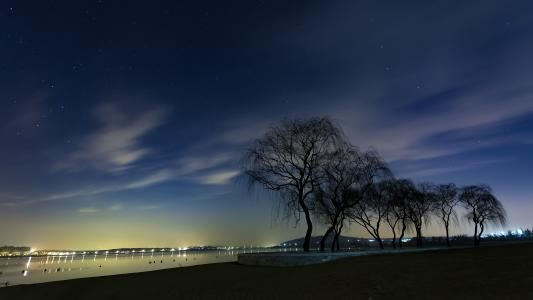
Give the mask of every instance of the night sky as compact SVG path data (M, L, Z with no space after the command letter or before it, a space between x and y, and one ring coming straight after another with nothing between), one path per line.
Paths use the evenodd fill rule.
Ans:
M338 122L354 144L362 148L373 146L388 160L397 176L441 183L453 181L459 185L483 183L490 184L507 209L510 221L508 229L533 226L531 193L533 157L533 2L527 1L93 1L1 1L0 14L0 244L20 244L43 248L86 248L180 246L207 244L272 244L304 235L305 226L272 219L272 200L258 192L250 192L239 174L239 160L252 139L260 136L270 124L286 117L329 116ZM443 233L435 221L426 234ZM352 226L347 234L365 236L359 228ZM467 227L453 231L470 233Z

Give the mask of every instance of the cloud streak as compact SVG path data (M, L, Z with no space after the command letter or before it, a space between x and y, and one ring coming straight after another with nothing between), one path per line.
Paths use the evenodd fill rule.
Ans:
M126 180L112 184L106 184L90 187L85 187L64 192L52 194L45 197L29 199L22 201L0 203L6 206L28 205L46 202L80 198L118 192L147 188L172 181L187 181L199 184L218 186L228 184L233 178L239 174L239 171L229 170L225 170L221 171L217 170L220 166L234 161L236 157L233 152L229 153L222 152L215 154L198 155L183 157L169 167L149 172L144 172L144 175L137 178Z
M95 168L106 172L113 173L121 172L129 168L152 152L152 148L142 145L141 140L149 133L164 123L166 115L162 109L153 109L145 111L141 113L125 113L123 107L113 104L106 104L96 109L95 115L100 126L95 132L85 137L79 145L77 150L55 166L57 170L77 171L86 168Z
M484 160L478 161L457 163L452 165L440 166L417 166L408 168L404 171L399 172L399 176L403 178L407 178L424 179L427 177L431 177L446 174L471 170L484 167L490 165L502 163L511 161L508 159L494 159L492 160Z
M235 170L230 170L232 171L221 171L206 175L200 178L200 182L206 184L219 185L223 185L227 184L233 179L237 176L238 176L240 172Z
M78 208L78 212L82 214L91 214L99 212L100 210L94 207L83 207L79 209Z

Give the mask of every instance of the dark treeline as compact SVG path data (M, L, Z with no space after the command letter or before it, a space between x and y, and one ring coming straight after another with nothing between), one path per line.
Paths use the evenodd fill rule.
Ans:
M277 194L285 217L294 217L298 222L303 214L307 227L303 245L304 251L309 251L314 222L320 222L327 227L320 244L320 250L324 252L327 239L332 237L331 252L340 249L338 240L346 224L357 224L366 230L377 242L380 248L385 247L380 233L385 229L390 230L392 238L391 246L402 248L405 232L414 232L416 236L416 247L423 247L423 229L433 219L438 220L446 232L446 244L451 247L450 226L459 222L457 208L461 207L467 212L464 216L474 227L473 244L479 247L482 235L489 224L505 225L506 219L505 211L500 201L494 196L490 187L486 185L474 185L457 188L454 183L438 184L426 182L416 184L408 179L399 179L395 177L382 157L375 149L362 150L351 144L337 125L327 118L311 118L309 119L285 120L269 129L262 137L256 140L245 156L243 168L252 185L257 184Z
M483 244L498 244L510 242L518 243L523 242L529 243L533 241L533 230L525 228L512 231L501 231L484 234L483 239ZM339 237L340 248L348 250L365 250L374 249L379 246L375 240L371 238L343 235ZM449 240L452 245L461 247L473 245L473 236L469 235L462 234L458 235L450 235ZM446 236L442 235L438 236L424 235L423 240L424 247L441 247L446 245ZM299 247L303 244L303 238L298 238L285 241L273 247L274 248L285 249L283 248L291 249ZM404 238L403 247L416 247L416 238ZM314 249L318 249L321 240L324 236L314 235L311 240ZM382 239L385 247L392 247L392 237L388 236ZM333 236L330 236L326 242L328 247L332 242Z

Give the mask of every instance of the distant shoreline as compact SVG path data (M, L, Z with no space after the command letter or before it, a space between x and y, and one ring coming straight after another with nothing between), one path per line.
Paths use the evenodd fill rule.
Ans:
M90 250L83 254L83 251L63 251L62 250L63 254L38 254L20 255L4 256L0 256L0 259L7 258L24 258L35 257L58 256L85 255L95 255L94 251L97 251L96 255L98 256L107 254L104 251L110 251L107 255L113 255L118 254L123 255L138 254L142 253L147 254L151 254L151 251L141 252L122 252L116 253L109 250ZM229 251L246 250L243 248L237 248L233 249L189 249L185 250L165 251L155 251L152 253L173 253L196 252L223 251ZM276 249L274 248L246 248L247 252L249 250L253 251L254 250Z

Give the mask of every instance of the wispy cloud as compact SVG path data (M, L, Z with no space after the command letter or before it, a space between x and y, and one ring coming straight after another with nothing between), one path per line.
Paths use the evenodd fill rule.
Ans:
M141 140L150 132L165 122L165 112L161 109L153 109L139 113L125 113L124 108L114 104L107 104L100 107L96 110L95 115L100 125L99 129L84 138L76 151L60 162L56 165L56 169L74 171L86 168L96 168L108 172L119 172L127 169L150 153L153 149L142 144Z
M238 171L233 170L229 171L220 171L200 177L200 182L206 184L219 185L223 185L227 184L241 172Z
M145 188L171 181L181 180L186 181L209 185L223 185L229 183L232 178L238 175L239 172L231 170L217 171L220 166L234 161L236 157L233 152L223 152L215 154L196 155L180 158L176 163L170 163L169 167L148 172L143 175L136 178L121 181L111 184L104 184L88 187L84 187L63 192L52 194L44 197L29 199L22 201L1 203L5 206L13 202L13 205L25 205L53 201L78 198Z
M418 160L449 155L511 143L519 142L520 138L511 139L504 135L490 138L490 142L482 139L478 144L479 136L471 129L496 128L508 125L507 122L533 114L533 90L527 80L528 76L519 72L512 71L514 66L492 65L499 73L489 73L473 77L461 78L461 85L457 85L460 76L446 67L438 66L429 61L426 68L382 83L367 86L360 86L360 90L352 92L351 96L339 95L336 101L331 101L323 111L339 119L345 127L346 132L355 144L362 146L375 146L388 160ZM451 143L444 145L434 138L449 132L465 133L464 138L469 138L471 142ZM475 72L468 57L457 58L457 64L464 59L465 73ZM447 74L448 81L434 80L436 69L440 75ZM416 89L417 82L413 77L428 84ZM516 47L509 47L508 52L521 52ZM501 79L502 73L511 74ZM432 137L434 143L426 142ZM516 55L523 56L523 52Z
M84 214L90 214L95 213L100 211L100 210L94 207L84 207L79 209L78 208L78 212Z
M77 211L82 214L91 214L103 212L117 212L122 210L125 209L125 206L121 204L114 204L114 205L107 207L101 207L91 206L79 208Z
M39 200L26 201L29 203L38 202L42 202L89 196L135 189L147 187L168 181L174 179L175 177L172 170L164 169L148 175L142 178L128 181L127 182L114 184L89 188L84 188L67 192L54 194Z
M115 213L120 211L131 210L145 211L148 210L154 210L162 208L163 206L159 204L153 204L132 206L128 206L121 204L114 204L110 206L99 205L101 206L92 206L82 207L76 210L78 213L83 214L106 213L104 212L111 213Z
M485 160L469 162L457 162L456 164L443 166L442 165L438 166L433 165L429 166L418 166L410 167L406 170L398 174L400 177L409 178L421 179L434 176L445 174L465 171L483 167L487 166L507 162L511 159L493 159L491 160Z
M185 156L179 159L176 166L176 172L181 175L189 175L201 171L210 169L227 163L235 160L239 156L233 151L221 151L214 153L205 153L201 155L197 154L193 155Z
M125 190L142 188L147 187L175 179L177 175L174 169L162 169L140 179L132 181L121 186L119 190Z
M140 211L149 210L154 210L159 209L163 207L162 205L142 205L135 208L138 210L142 210Z
M123 209L125 207L121 204L115 204L109 207L110 212L111 211L119 211Z
M427 139L451 131L467 130L473 127L489 127L533 113L533 89L529 80L533 64L527 49L531 49L533 42L526 34L533 23L530 14L503 7L495 2L485 3L483 13L476 3L447 4L421 3L414 12L407 6L396 5L389 10L391 3L376 2L363 5L340 2L327 8L311 9L294 21L306 24L306 31L314 34L304 34L298 26L291 27L280 36L268 37L284 44L304 61L313 62L314 69L326 71L318 74L309 73L309 77L319 78L320 86L307 86L301 91L293 91L292 99L299 114L326 114L339 120L354 143L362 147L375 146L388 160L415 160L439 157L516 142L505 138L493 139L491 143L477 143L478 138L473 134L471 143L455 143L444 146L421 143ZM398 15L410 15L409 20L398 21ZM324 53L336 53L323 60ZM321 19L319 26L309 20ZM371 23L367 18L369 11L373 15ZM513 20L504 24L495 20ZM389 22L395 26L383 26L383 22ZM353 17L353 13L361 13L361 17ZM367 28L370 23L377 31ZM351 11L344 15L338 11ZM280 109L271 114L279 115ZM426 15L433 15L430 21ZM490 33L484 34L490 26ZM256 114L262 117L264 112Z

